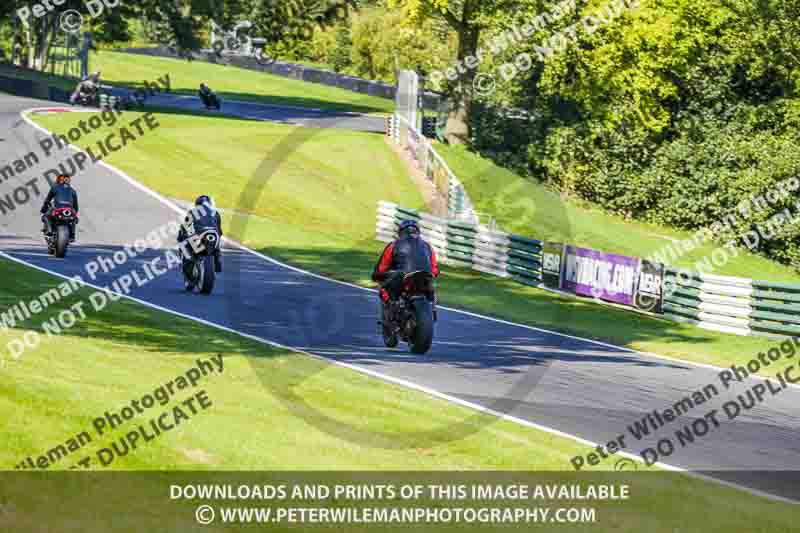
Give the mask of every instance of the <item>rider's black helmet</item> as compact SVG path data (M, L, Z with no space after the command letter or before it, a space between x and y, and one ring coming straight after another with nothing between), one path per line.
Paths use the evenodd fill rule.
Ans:
M195 205L197 206L206 205L204 204L211 205L212 201L210 197L206 195L202 195L196 198Z
M415 233L419 235L419 230L418 221L411 219L406 219L401 222L399 226L398 233L401 237Z

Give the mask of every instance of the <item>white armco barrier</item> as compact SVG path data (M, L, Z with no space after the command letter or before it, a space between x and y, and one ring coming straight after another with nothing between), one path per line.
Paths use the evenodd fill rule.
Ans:
M469 224L459 220L448 220L428 214L405 209L388 202L379 202L377 215L376 238L383 242L390 242L397 237L396 231L400 220L408 218L418 219L422 236L435 250L440 261L444 264L466 267L482 272L502 277L513 277L508 270L509 253L514 246L509 234L491 229L475 224ZM528 267L534 272L538 267L538 263L531 263ZM535 282L534 278L527 282Z
M663 317L670 320L694 324L705 329L740 335L756 335L777 337L800 336L800 285L760 281L680 271L666 266L663 290L664 296ZM380 202L377 213L376 238L383 242L390 242L397 238L397 226L401 220L411 218L418 220L422 235L434 248L441 262L517 281L535 287L541 286L541 242L453 219L446 219L404 208L388 202Z
M415 126L400 113L396 113L393 117L389 128L391 138L409 154L417 167L432 181L441 194L446 195L450 218L476 224L479 222L473 206L462 184L451 170L444 159L433 147L430 141L422 135ZM436 179L438 175L442 179Z
M751 329L751 317L753 313L752 298L754 291L751 279L695 273L668 268L668 278L665 288L664 314L666 318L677 321L691 323L705 329L741 335L749 335L758 334Z

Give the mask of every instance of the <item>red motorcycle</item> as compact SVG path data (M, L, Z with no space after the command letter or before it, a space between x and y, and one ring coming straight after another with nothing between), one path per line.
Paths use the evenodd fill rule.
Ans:
M48 253L59 258L65 257L70 240L70 235L74 226L78 220L78 213L72 208L67 207L63 208L52 208L46 215L49 219L51 232L44 235L48 246Z
M396 347L401 340L409 344L410 351L416 354L424 354L428 352L432 345L434 334L434 324L437 318L436 305L436 294L433 276L429 273L419 271L404 275L402 281L402 291L397 301L390 301L385 309L383 328L383 339L386 346L390 348Z

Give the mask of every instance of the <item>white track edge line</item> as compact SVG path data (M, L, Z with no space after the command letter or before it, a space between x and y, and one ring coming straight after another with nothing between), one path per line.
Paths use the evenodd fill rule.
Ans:
M302 350L290 347L211 322L162 307L128 295L120 295L126 298L149 307L191 320L279 348L299 353L390 382L481 412L534 429L573 440L595 448L599 444L565 432L493 410L415 383ZM756 489L694 472L662 462L657 462L652 465L671 471L679 472L765 498L786 503L796 504L800 502ZM372 292L376 291L356 285L328 278L287 265L253 250L236 241L223 237L223 239L242 249L268 261L294 271L327 281L337 283ZM100 165L117 174L135 187L152 196L177 212L183 215L183 210L171 201L132 178L122 171L100 160ZM642 353L631 349L618 347L604 343L538 328L509 322L459 310L442 307L447 310L493 321L589 342L623 350L633 353ZM67 280L75 279L62 274L48 270L0 251L0 255L14 261L57 276ZM24 110L21 115L28 124L43 132L53 134L29 119L25 113L39 108ZM643 459L639 456L621 451L619 455L644 463ZM84 281L83 284L105 292L112 292ZM80 152L80 148L70 144L70 148Z
M730 369L706 363L701 363L615 345L601 341L578 336L529 325L517 323L502 319L464 310L443 306L438 307L454 313L461 314L494 322L589 343L605 347L658 359L719 371L729 370ZM251 249L239 242L223 236L223 240L245 251L262 259L292 271L330 282L369 292L377 291L348 282L330 278L289 265ZM185 211L170 200L132 178L122 171L100 160L98 164L117 174L132 185L153 197L171 208L181 215ZM23 111L22 115L24 120L32 126L45 133L53 134L47 130L31 121L25 113L47 108L34 108ZM800 384L793 384L787 383L789 387L800 388ZM81 151L79 147L70 144L69 147L74 150ZM747 379L759 380L756 376ZM763 378L770 377L758 375Z

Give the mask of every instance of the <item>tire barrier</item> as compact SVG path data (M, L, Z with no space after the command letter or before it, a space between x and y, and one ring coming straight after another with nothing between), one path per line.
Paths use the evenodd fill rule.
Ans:
M665 273L664 316L670 320L694 324L706 329L741 335L751 335L752 331L749 327L749 316L752 312L750 297L753 291L751 280L696 273L668 267Z
M665 316L676 321L692 323L703 328L741 335L753 335L775 337L795 336L800 335L800 285L694 273L668 267L666 274Z
M641 279L636 282L634 293L636 305L621 306L596 298L596 301L682 323L692 324L704 329L737 335L781 338L800 335L800 284L779 283L691 272L667 266L663 266L663 276L656 273L655 264L642 260L637 276L649 275L657 287L648 286L644 290ZM442 263L513 280L529 286L552 290L552 285L543 281L543 258L545 246L562 246L490 229L477 223L454 219L445 219L382 201L377 208L376 240L389 243L396 238L399 221L411 218L419 221L422 237L432 245ZM650 301L650 305L641 305L640 299L647 293L663 295L663 302ZM559 251L562 265L556 260L556 271L564 272L564 253ZM576 295L559 289L560 294Z
M62 103L69 103L70 93L62 88L51 86L42 82L4 76L0 76L0 91L18 96L46 100Z
M379 202L377 214L376 239L387 243L396 239L399 222L405 219L416 219L419 223L422 237L432 245L440 262L444 264L466 268L500 277L513 279L524 284L537 287L541 284L541 262L542 242L490 229L480 225L453 219L448 220L414 210L404 208L388 202Z

